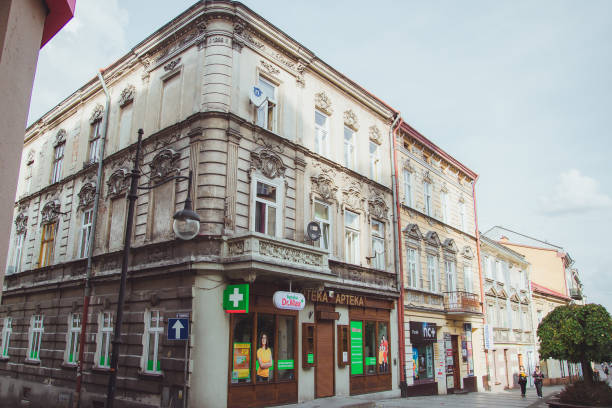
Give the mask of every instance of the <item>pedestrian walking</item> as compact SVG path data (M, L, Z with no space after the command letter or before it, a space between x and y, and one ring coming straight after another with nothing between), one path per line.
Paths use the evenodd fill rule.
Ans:
M609 373L608 363L606 362L604 365L604 366L603 370L606 375L607 378Z
M526 396L527 372L526 374L525 370L524 366L520 366L520 370L519 375L518 382L520 386L521 390L521 397L523 398L527 397Z
M544 377L544 375L540 370L540 366L536 366L536 368L532 376L534 380L534 383L536 388L537 394L539 398L542 398L542 381Z

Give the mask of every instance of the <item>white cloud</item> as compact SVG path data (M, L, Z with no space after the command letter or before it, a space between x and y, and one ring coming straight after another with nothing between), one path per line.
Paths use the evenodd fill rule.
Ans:
M600 190L598 181L588 176L581 174L579 170L575 169L571 169L566 172L560 173L559 180L552 193L546 196L540 196L540 203L542 212L551 215L558 215L572 213L578 213L603 208L612 207L612 198Z
M126 29L129 20L127 11L119 6L118 0L79 0L76 5L75 16L40 52L33 90L28 124L32 122L95 76L100 68L105 68L128 51L126 36Z

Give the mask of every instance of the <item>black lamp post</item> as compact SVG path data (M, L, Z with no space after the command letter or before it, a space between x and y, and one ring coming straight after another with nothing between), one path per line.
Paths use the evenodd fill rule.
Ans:
M137 147L132 170L130 175L131 181L128 199L129 203L125 233L120 285L118 299L110 365L110 373L107 392L106 408L113 408L114 402L119 354L119 350L121 343L121 329L123 318L123 310L125 298L125 290L133 224L135 204L138 197L137 193L138 189L153 189L171 180L188 180L187 196L184 209L179 211L174 215L173 230L179 239L188 240L193 238L199 233L200 219L197 213L193 211L190 194L192 178L192 171L189 172L189 176L177 176L169 178L153 186L143 187L138 187L138 181L140 177L139 164L141 151L143 130L139 128Z

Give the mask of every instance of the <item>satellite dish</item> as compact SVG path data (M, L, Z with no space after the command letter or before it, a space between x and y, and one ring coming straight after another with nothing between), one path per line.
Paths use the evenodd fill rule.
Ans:
M261 89L256 86L253 86L249 96L250 100L251 103L258 107L266 100L266 97Z
M307 226L307 234L309 238L313 241L315 241L319 239L321 235L321 231L320 227L318 223L314 221L311 221Z

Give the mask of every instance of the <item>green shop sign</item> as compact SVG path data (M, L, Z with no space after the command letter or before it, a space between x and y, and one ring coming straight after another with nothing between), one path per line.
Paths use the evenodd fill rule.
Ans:
M228 285L223 294L223 309L228 313L248 313L249 301L249 284L240 284L238 285Z
M363 322L357 321L350 321L350 328L351 358L351 374L364 374L363 359Z
M277 362L277 366L279 370L283 370L294 369L294 360L280 360Z

